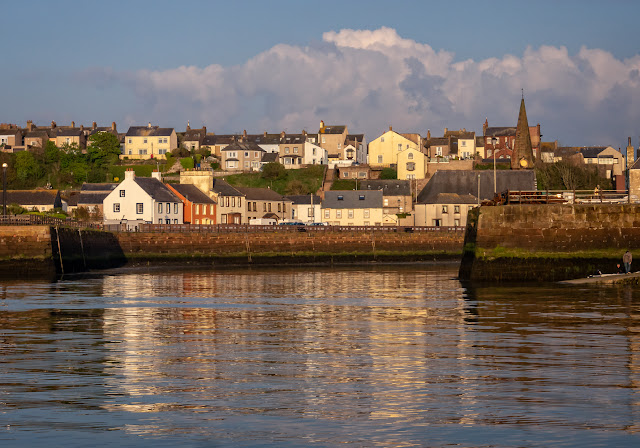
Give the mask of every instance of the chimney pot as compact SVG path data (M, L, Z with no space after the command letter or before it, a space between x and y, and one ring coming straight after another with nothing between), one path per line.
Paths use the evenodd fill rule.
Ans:
M71 123L71 128L75 128L75 123L73 120Z
M115 132L116 128L116 122L112 122L112 127L111 125L112 130L114 130Z

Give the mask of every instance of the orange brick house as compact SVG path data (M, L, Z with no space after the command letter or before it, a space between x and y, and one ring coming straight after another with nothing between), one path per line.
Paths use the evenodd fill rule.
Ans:
M190 184L166 184L166 186L178 196L182 201L184 205L183 219L184 223L195 224L217 224L216 219L216 202L214 201L195 186Z

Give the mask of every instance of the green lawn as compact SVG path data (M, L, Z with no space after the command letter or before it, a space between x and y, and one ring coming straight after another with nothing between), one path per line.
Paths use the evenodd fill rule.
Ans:
M262 177L262 173L246 173L227 176L224 179L232 185L243 187L270 188L281 194L308 194L315 193L321 188L325 167L321 165L317 165L306 168L286 170L282 177L275 179L266 179Z

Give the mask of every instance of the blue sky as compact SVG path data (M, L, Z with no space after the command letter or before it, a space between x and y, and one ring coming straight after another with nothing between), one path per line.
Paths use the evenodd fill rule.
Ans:
M540 122L544 140L558 140L561 145L626 145L628 135L637 147L640 136L640 51L637 22L640 15L640 2L630 1L410 1L188 1L116 1L106 2L56 1L12 2L3 6L5 20L1 29L5 64L0 76L4 88L0 121L24 125L29 118L39 125L55 122L108 125L115 120L121 133L130 125L151 123L183 130L187 121L216 133L317 130L320 118L329 124L347 124L351 133L365 132L370 141L391 126L401 132L441 135L444 127L481 131L485 117L491 126L515 126L521 92L524 88L530 125Z

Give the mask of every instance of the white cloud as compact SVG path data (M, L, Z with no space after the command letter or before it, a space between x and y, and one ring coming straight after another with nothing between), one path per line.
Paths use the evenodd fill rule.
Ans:
M160 124L180 126L190 118L192 125L200 119L210 130L220 133L247 130L251 132L299 132L304 128L315 133L321 119L330 124L347 124L351 132L365 132L370 141L392 124L398 131L441 134L444 127L473 129L480 133L486 116L492 126L513 126L517 119L521 89L524 89L530 124L541 123L545 141L559 139L562 144L626 144L627 135L637 137L640 112L640 56L620 61L604 50L583 48L575 55L570 55L565 47L526 48L521 56L511 55L483 60L456 61L452 53L433 50L429 45L403 38L393 29L384 27L376 30L343 30L324 33L322 42L305 47L280 44L237 66L225 67L213 64L204 68L185 66L163 71L146 70L119 76L142 102L142 107L124 104L123 108L137 111L141 123L151 120ZM102 77L113 81L118 75L107 69Z

